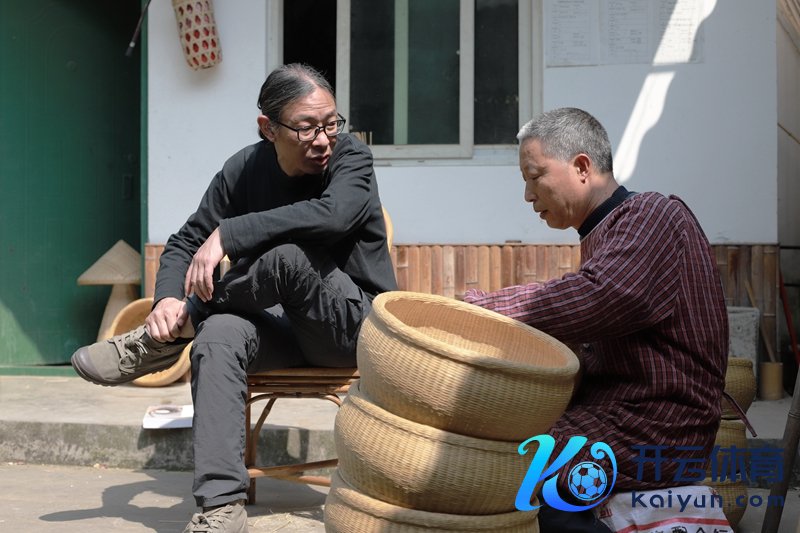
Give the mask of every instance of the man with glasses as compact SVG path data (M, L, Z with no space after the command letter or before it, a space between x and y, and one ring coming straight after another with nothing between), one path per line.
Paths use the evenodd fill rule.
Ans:
M332 88L320 73L305 65L291 64L274 70L261 87L258 103L261 113L257 119L261 141L232 155L213 179L196 212L166 242L156 280L154 306L142 328L78 350L72 357L73 368L84 378L100 385L118 385L173 365L186 345L193 339L191 354L195 475L193 493L203 512L195 514L184 531L240 532L248 530L244 505L249 477L243 461L246 383L246 372L301 366L355 367L358 329L377 294L396 288L370 149L351 135L342 133L346 120L337 113ZM226 254L233 266L220 280L214 272Z

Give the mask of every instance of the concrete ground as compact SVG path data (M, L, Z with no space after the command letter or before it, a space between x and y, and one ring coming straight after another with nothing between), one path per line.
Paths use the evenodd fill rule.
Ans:
M191 493L191 429L142 429L142 418L148 406L164 404L190 405L191 397L187 382L161 388L126 386L111 388L95 386L73 376L32 377L0 376L0 531L39 532L50 531L86 533L116 531L180 532L196 510ZM332 450L332 431L336 407L328 402L291 399L278 402L261 437L266 447L273 449L273 455L266 454L262 461L327 458ZM327 489L259 478L256 503L248 507L250 532L324 532L322 513ZM780 445L791 399L770 402L755 402L747 412L759 436L751 445ZM788 492L778 533L800 533L800 492L794 488ZM760 533L766 506L749 505L737 533ZM749 498L760 497L766 502L769 491L763 488L750 488Z
M132 386L100 387L73 376L0 376L0 532L38 532L51 531L84 533L118 531L181 532L197 509L192 496L192 462L191 429L141 429L146 408L155 405L191 405L189 383L177 383L167 387L151 388ZM262 464L279 464L301 459L316 460L334 456L332 434L336 405L320 400L294 399L278 401L262 434L262 448L275 451L271 454L261 451ZM247 507L251 533L282 532L315 533L324 531L322 512L327 489L265 478L257 480L256 504Z
M6 464L0 465L0 502L0 531L31 532L59 531L65 533L106 533L110 531L171 533L182 531L195 509L190 495L191 474L187 472L171 472L159 470L137 470L50 465ZM247 506L250 533L321 533L325 531L322 515L326 489L309 487L273 480L259 480L260 490L269 492L269 498L260 498L255 505ZM800 492L792 490L788 495L778 533L800 533ZM737 533L760 533L766 507L749 506L737 529ZM769 491L765 489L750 489L749 498L760 496L765 502Z
M192 475L188 472L118 469L114 468L4 463L0 467L0 531L32 533L50 531L82 533L107 533L111 531L136 532L180 533L197 510L191 496ZM259 490L270 495L247 507L250 533L323 533L324 529L322 511L327 490L275 480L259 480Z

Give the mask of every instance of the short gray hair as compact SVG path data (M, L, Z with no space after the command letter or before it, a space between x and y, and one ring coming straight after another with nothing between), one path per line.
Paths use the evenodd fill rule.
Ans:
M566 162L582 152L588 155L600 173L613 172L612 151L606 130L597 119L587 112L577 108L559 108L544 113L525 124L520 130L517 136L520 145L527 140L536 139L540 141L543 153L548 156Z

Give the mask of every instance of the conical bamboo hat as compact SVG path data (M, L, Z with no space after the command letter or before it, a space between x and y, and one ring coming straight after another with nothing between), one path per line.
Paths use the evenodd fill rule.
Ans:
M141 254L135 250L123 240L119 240L115 245L104 254L88 269L78 278L77 283L83 285L141 284Z

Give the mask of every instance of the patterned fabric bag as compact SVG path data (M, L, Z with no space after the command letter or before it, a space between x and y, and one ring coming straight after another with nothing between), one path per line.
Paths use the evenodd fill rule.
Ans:
M701 485L694 485L654 490L617 493L602 505L594 509L595 515L615 533L732 533L733 531L723 511L724 503L721 496L710 487Z

